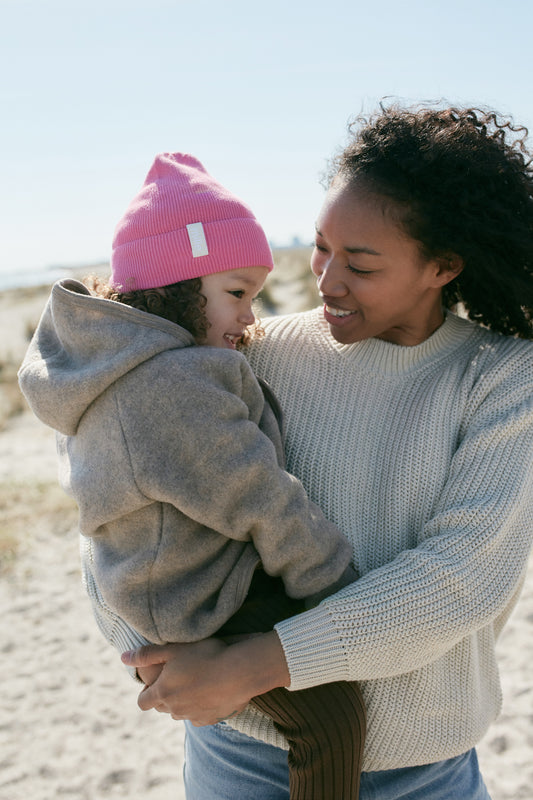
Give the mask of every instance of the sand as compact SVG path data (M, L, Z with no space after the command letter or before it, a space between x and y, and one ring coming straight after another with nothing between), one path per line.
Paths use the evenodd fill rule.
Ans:
M0 505L0 535L17 512L31 521L24 526L16 559L0 577L2 675L4 680L0 708L0 800L59 800L103 800L127 796L131 800L180 800L184 795L181 773L183 758L183 726L166 715L140 711L136 704L137 686L125 672L115 651L103 640L96 627L80 581L77 534L72 509L66 508L62 516L32 509L32 487L39 485L52 494L56 472L53 434L28 412L10 418L0 434L0 492L7 498L14 496L13 487L20 487L19 508ZM498 644L504 699L503 712L479 746L480 763L493 800L533 800L533 563L532 559L521 599ZM44 297L38 294L15 303L0 294L0 359L9 351L14 359L26 349L25 332L39 316Z

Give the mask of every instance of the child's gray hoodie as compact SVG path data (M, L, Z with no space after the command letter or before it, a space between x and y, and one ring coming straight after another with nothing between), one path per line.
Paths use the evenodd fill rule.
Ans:
M282 469L283 447L277 418L243 355L235 351L196 346L191 335L174 323L116 302L93 297L80 282L69 280L56 283L18 375L21 388L36 416L57 431L60 482L78 503L80 532L93 541L95 579L106 603L150 642L193 641L213 634L242 604L259 560L268 574L282 576L288 595L299 598L318 593L344 579L352 550L346 539L307 497L301 483Z

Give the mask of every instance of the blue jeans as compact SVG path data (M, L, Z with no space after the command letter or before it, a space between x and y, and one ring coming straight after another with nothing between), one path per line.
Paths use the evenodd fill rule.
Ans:
M244 735L223 724L197 728L186 722L185 758L184 775L187 800L289 800L287 752ZM424 766L374 772L364 772L361 779L360 800L491 800L479 771L476 751L472 750L458 757Z

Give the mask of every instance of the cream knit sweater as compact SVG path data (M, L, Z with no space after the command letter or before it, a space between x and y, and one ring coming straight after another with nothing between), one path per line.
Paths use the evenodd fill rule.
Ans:
M338 345L330 335L320 310L267 321L267 336L256 344L249 357L255 372L271 384L285 413L287 469L300 478L311 497L353 542L355 565L363 577L313 610L276 626L287 658L294 690L333 680L361 680L368 713L368 734L364 770L382 770L426 763L458 755L477 743L499 711L501 698L494 643L517 600L533 537L533 343L493 334L452 314L431 338L417 347L401 347L374 339L351 345ZM248 712L234 726L279 745L271 728Z
M343 346L333 340L319 310L267 320L267 336L255 343L249 355L255 373L269 382L279 398L285 417L288 470L301 479L309 494L350 539L361 579L306 613L276 626L289 664L293 690L332 680L360 680L368 710L368 734L364 770L380 770L423 764L458 755L476 744L499 712L501 697L494 645L518 598L533 537L533 343L497 335L451 314L433 336L417 347L401 347L374 339ZM247 734L282 747L286 745L267 718L250 708L229 723ZM105 635L127 646L135 643L117 619L99 601L86 556L86 568L95 611Z

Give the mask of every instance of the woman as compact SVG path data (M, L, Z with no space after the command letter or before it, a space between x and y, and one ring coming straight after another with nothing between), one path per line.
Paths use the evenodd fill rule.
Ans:
M270 383L281 401L286 420L288 469L301 479L311 497L350 539L361 579L305 613L276 625L276 630L227 647L215 639L184 647L148 648L123 656L128 665L165 664L159 679L141 693L138 704L187 719L186 781L188 798L288 797L285 744L265 719L246 706L250 697L281 685L296 689L336 680L360 680L367 708L368 729L360 796L381 798L488 798L473 750L499 712L501 700L494 644L518 598L531 545L533 526L533 349L532 340L533 178L521 131L491 113L467 109L389 109L353 127L351 143L335 161L325 201L318 216L312 264L324 308L266 321L267 336L249 350L255 372ZM455 306L465 310L469 320L450 311Z

